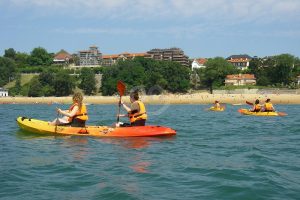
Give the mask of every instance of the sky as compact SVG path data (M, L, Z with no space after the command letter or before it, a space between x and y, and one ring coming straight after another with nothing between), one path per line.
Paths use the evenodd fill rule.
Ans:
M288 53L300 58L300 0L0 0L0 55L4 54L5 49L12 48L19 52L30 53L35 47L43 47L50 53L57 53L61 48L71 53L76 53L81 50L87 50L91 46L96 45L103 55L112 54L146 52L154 48L167 48L176 47L181 48L189 58L210 58L219 56L226 57L236 54L246 54L261 57Z

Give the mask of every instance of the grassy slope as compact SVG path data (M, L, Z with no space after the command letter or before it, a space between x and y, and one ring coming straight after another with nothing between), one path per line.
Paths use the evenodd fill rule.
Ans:
M35 76L38 76L34 74L21 74L21 84L22 86L27 83ZM13 82L10 82L3 87L7 89L14 87L15 85L15 81L11 81Z

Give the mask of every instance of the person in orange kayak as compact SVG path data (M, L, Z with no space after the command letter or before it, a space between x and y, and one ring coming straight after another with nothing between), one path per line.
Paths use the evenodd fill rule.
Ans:
M70 107L69 110L62 110L59 108L57 108L57 113L60 114L64 115L65 116L61 118L57 118L53 121L48 124L51 125L69 125L73 127L84 127L85 125L85 123L88 119L87 110L86 105L82 103L83 99L83 97L81 93L78 92L73 95L73 103Z
M275 112L275 109L269 98L265 101L264 108L264 110L262 111L267 112Z
M122 126L145 126L146 121L147 119L147 115L145 106L143 102L139 100L139 96L138 92L132 92L130 95L130 100L131 104L130 107L123 103L125 102L122 101L120 102L123 107L127 112L128 113L127 115L123 114L120 114L119 117L128 117L130 122L130 125L128 124L119 125Z
M255 104L254 104L252 109L249 110L252 112L260 112L262 107L260 104L260 103L259 99L256 99Z

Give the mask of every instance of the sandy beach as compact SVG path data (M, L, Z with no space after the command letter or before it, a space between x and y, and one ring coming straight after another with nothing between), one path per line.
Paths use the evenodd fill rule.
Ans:
M263 94L265 95L257 94L219 94L197 93L194 94L175 94L161 95L141 96L141 100L148 104L210 104L217 100L221 103L225 103L234 105L238 105L245 104L246 101L254 102L257 98L263 103L269 97L274 104L300 104L300 94ZM72 101L72 96L66 97L0 97L0 104L70 104ZM120 98L118 96L84 96L84 102L90 104L116 104ZM129 97L127 96L122 97L125 103L129 101Z

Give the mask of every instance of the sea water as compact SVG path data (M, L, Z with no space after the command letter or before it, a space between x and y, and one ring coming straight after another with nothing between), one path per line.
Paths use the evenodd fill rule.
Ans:
M0 199L20 199L24 200L41 199L151 199L178 199L182 200L193 199L296 199L300 199L300 105L276 105L276 110L288 113L286 117L266 117L244 116L236 111L240 108L247 108L247 105L241 106L227 105L225 112L216 112L206 111L211 105L146 105L149 117L148 124L167 126L177 130L177 136L158 138L102 138L70 136L58 136L31 134L21 131L15 122L18 116L23 116L51 121L56 117L55 108L60 107L66 109L69 105L40 105L0 105L0 118L1 122L0 135ZM118 110L116 105L89 105L89 124L108 125L115 123Z

